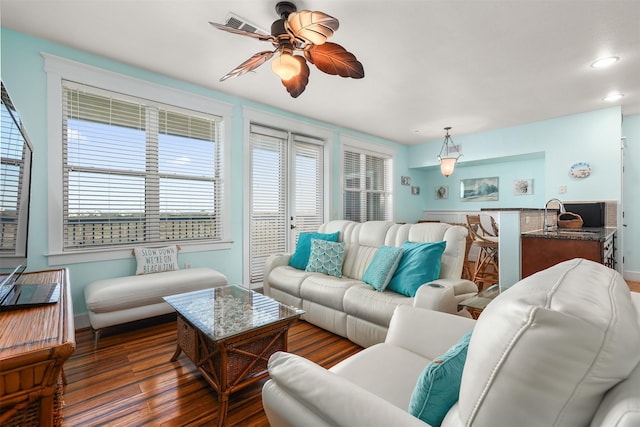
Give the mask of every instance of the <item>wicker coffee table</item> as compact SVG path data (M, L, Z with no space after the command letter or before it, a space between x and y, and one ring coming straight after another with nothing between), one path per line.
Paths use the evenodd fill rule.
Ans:
M177 311L177 350L170 361L175 361L183 351L217 393L219 406L218 426L223 426L227 416L229 394L252 384L268 375L267 364L269 358L274 352L287 350L287 332L290 325L305 312L282 304L263 295L239 286L232 285L163 297Z

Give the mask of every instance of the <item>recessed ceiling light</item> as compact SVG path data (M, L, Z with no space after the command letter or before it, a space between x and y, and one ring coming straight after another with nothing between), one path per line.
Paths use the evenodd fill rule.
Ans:
M609 94L602 100L610 102L616 101L620 99L624 96L624 94L617 92L613 92Z
M611 56L613 57L609 57L601 58L592 63L591 66L593 68L604 68L612 65L618 61L620 57Z

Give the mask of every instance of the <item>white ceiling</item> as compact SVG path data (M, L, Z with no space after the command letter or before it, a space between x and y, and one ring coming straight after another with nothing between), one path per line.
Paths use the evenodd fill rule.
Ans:
M364 63L365 79L355 80L326 75L311 65L310 81L305 92L296 99L291 98L268 63L246 75L220 83L217 79L258 51L271 49L268 43L221 31L208 25L208 21L223 23L230 11L267 30L276 18L275 0L0 0L0 13L2 26L219 91L405 144L413 144L442 139L444 126L453 126L452 137L620 105L624 114L640 114L640 1L599 0L497 0L294 0L299 9L320 10L339 19L341 27L330 40L342 45ZM620 61L610 69L598 70L589 67L593 60L608 55L620 56ZM609 91L621 91L626 96L612 104L601 100Z

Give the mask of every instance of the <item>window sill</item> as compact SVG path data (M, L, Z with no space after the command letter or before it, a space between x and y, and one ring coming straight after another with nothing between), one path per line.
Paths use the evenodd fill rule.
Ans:
M49 266L112 260L133 258L132 250L134 246L130 246L125 248L96 248L85 250L81 249L59 253L47 253ZM209 251L230 249L233 245L233 241L223 241L219 242L196 243L192 242L182 243L178 242L152 243L134 245L138 247L155 247L176 244L180 247L180 253L200 252Z

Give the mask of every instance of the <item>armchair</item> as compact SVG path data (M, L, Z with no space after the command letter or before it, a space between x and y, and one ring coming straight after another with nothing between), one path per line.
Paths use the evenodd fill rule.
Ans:
M458 316L410 306L399 306L394 312L385 341L370 347L326 370L301 357L286 353L275 353L269 361L270 380L263 387L263 404L272 427L287 426L427 426L425 422L409 414L408 406L418 378L430 362L447 351L466 331L473 330L461 379L459 399L446 413L441 426L611 426L628 427L640 425L640 294L631 295L625 282L617 272L599 264L575 258L524 279L496 298L476 321Z

